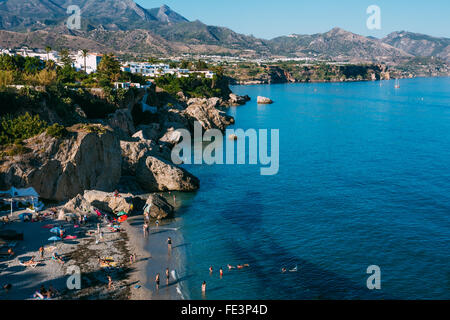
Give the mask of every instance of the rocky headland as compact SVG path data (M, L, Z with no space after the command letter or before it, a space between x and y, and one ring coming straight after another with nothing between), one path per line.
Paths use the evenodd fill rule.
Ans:
M171 191L196 191L200 186L200 180L184 169L172 163L170 155L172 149L181 139L177 129L181 128L193 131L195 121L200 122L204 130L215 128L224 131L227 126L234 123L234 119L220 109L227 106L244 104L250 98L230 94L229 99L217 98L171 98L162 90L153 86L146 91L141 90L124 106L100 119L89 119L78 108L74 117L76 123L66 127L67 134L63 137L54 137L45 132L24 141L21 153L12 155L2 154L0 161L0 189L33 187L43 199L62 202L72 199L71 209L92 205L94 202L84 190L93 190L110 193L116 189L123 193L145 193ZM142 102L155 105L156 113L142 111ZM94 207L106 210L108 201L99 199ZM59 119L46 109L48 119ZM120 208L110 208L114 212Z

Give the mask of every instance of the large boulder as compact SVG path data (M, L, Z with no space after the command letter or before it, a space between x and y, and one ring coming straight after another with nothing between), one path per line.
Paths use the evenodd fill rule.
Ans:
M67 202L63 207L65 211L77 213L82 214L94 214L95 212L95 207L92 206L83 196L84 195L79 194L74 198Z
M272 104L273 102L270 98L259 96L257 98L257 103L260 104Z
M156 219L160 219L169 218L173 216L174 211L174 207L168 203L166 199L162 196L158 194L152 194L148 198L144 208L144 211L148 212L150 216Z
M118 132L125 135L130 136L134 134L135 133L135 129L131 112L129 109L120 109L113 113L108 115L108 119L107 119L109 126Z
M168 191L194 191L198 189L200 184L199 179L194 176L182 168L178 167L167 161L150 156L145 159L141 159L137 167L136 178L140 186L145 190L149 192Z
M116 196L112 193L105 192L94 190L89 190L84 192L83 198L84 198L86 202L102 211L110 212L115 213L122 211L128 213L130 212L133 204L133 199L135 197L131 194L120 194Z
M136 141L120 141L121 152L123 160L122 165L122 173L125 175L136 175L137 167L138 163L149 156L155 156L160 157L164 159L169 160L171 156L171 152L169 147L162 145L157 145L154 141L148 140L140 140Z
M216 108L216 107L220 105L221 101L219 98L212 98L210 99L194 99L189 100L187 108L182 112L189 118L191 127L193 127L193 122L198 121L202 126L204 130L213 129L218 129L224 131L229 124L234 124L234 118L228 115L224 112Z
M98 125L80 125L68 128L69 136L64 139L56 139L44 133L26 141L25 147L26 153L13 157L5 157L2 161L0 168L0 189L13 187L33 187L39 194L41 198L58 201L68 200L87 190L92 189L107 191L112 191L117 185L121 176L122 157L119 140L109 127Z
M153 124L145 125L140 125L136 128L137 132L133 135L134 138L138 138L142 140L152 140L157 141L160 136L160 125L156 123L151 123Z
M237 95L233 93L232 92L229 96L229 100L228 101L229 105L234 106L244 105L247 102L251 100L251 99L248 95L242 96Z
M171 127L167 129L167 130L164 134L159 141L164 143L168 143L168 144L173 146L181 142L182 138L181 132L177 130L180 129L180 126L174 126L176 127Z

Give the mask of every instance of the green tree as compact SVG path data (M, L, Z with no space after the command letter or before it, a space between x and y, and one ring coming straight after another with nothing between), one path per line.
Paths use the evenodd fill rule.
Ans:
M106 80L110 82L110 83L118 80L120 76L120 61L116 60L113 54L105 54L102 58L99 64L97 72L102 80Z
M63 63L65 67L71 67L73 66L73 62L69 55L69 53L68 49L61 49L59 53L61 62Z
M45 50L47 54L47 61L51 60L49 58L49 53L51 52L52 48L50 46L46 46Z
M86 59L88 54L88 50L86 49L82 49L84 50L80 50L82 51L82 55L84 59L84 69L85 73L87 73L86 70Z

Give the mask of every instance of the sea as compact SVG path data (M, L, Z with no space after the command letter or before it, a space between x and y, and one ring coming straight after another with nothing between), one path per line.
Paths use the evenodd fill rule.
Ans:
M237 121L230 129L279 129L279 169L276 175L261 175L261 164L183 165L201 180L201 189L195 193L176 195L183 202L177 213L184 242L174 245L186 251L186 263L182 287L189 299L269 299L273 300L288 299L450 299L450 78L418 78L401 80L397 90L393 81L232 86L233 92L253 98L246 105L225 109ZM270 105L257 105L256 96L270 97L275 103ZM227 264L234 266L248 264L246 268L228 270ZM206 294L202 296L201 287L203 280L207 285ZM223 278L218 274L221 267L224 272ZM225 135L223 143L230 143Z

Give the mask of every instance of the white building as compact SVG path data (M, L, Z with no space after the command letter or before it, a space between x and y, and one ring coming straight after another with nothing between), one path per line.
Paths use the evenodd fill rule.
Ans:
M174 68L170 68L170 66L162 63L158 64L152 64L144 62L128 62L120 68L122 71L141 74L144 76L153 77L151 78L157 77L168 74L176 75L179 78L184 77L188 77L191 73L203 74L207 78L212 78L216 74L211 71L191 71L187 69Z
M23 47L15 51L15 54L20 55L24 57L37 57L42 60L45 61L49 60L58 61L60 57L57 51L50 51L48 54L45 50L35 49L30 49L26 47ZM12 50L8 50L8 54L13 54Z
M85 59L84 57L81 50L74 56L74 67L75 67L77 71L84 71L85 69L85 60L86 62L86 73L89 74L97 71L98 66L101 60L102 56L101 54L93 53L88 53Z

